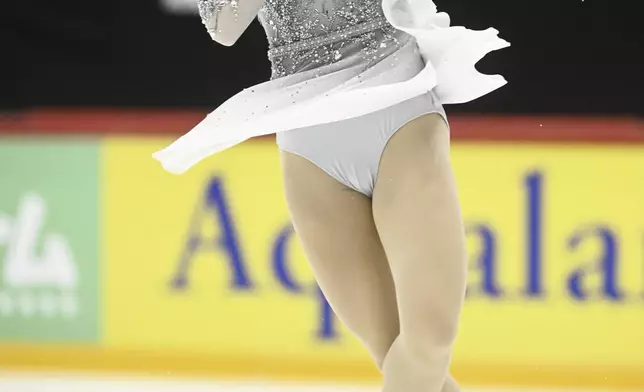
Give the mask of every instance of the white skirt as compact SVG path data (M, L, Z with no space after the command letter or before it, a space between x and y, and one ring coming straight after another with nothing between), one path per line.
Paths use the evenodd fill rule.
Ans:
M455 104L468 102L491 92L507 83L501 75L483 75L475 69L475 64L488 53L509 46L508 42L498 37L498 31L492 28L482 31L474 31L459 26L450 28L450 19L446 13L438 13L435 4L430 0L383 0L382 5L385 16L391 25L415 38L417 49L413 51L407 44L392 55L397 62L382 61L368 67L361 65L343 66L342 61L327 66L324 72L312 70L294 74L263 83L243 90L225 102L189 132L169 146L153 155L171 173L180 174L207 157L256 136L265 135L354 118L389 107L433 90L441 104ZM406 56L418 56L418 50L426 66L411 78L405 68Z

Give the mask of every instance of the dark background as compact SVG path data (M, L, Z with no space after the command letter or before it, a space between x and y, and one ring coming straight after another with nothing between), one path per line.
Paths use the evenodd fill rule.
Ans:
M229 48L219 46L210 40L197 16L177 16L163 11L157 0L65 1L5 0L0 21L3 52L2 93L0 109L18 109L40 107L156 107L213 108L244 87L266 80L269 76L269 64L266 57L267 41L257 21L252 25L235 47ZM550 114L642 115L644 105L644 5L638 1L560 0L535 1L517 0L437 0L438 8L451 14L453 25L464 25L472 29L497 28L513 47L489 55L478 66L482 72L503 74L509 81L509 86L469 104L448 107L451 112L515 114L545 113Z

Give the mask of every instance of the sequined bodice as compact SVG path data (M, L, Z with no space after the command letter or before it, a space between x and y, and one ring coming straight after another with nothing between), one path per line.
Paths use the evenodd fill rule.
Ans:
M361 23L384 17L379 0L266 0L258 16L266 31L271 47L280 46L346 29Z
M266 32L269 45L269 58L272 64L272 79L329 65L348 58L376 61L385 53L389 53L402 43L398 40L407 35L394 29L385 19L380 0L266 0L257 17ZM216 16L219 9L229 5L236 7L241 0L198 0L200 13L205 24L214 19L215 23L209 27L210 34L216 33Z
M273 66L273 78L312 69L333 63L349 56L372 54L395 40L394 30L385 20L381 5L381 0L267 0L257 16L266 32L270 48L269 57ZM298 48L297 43L303 43L305 48Z

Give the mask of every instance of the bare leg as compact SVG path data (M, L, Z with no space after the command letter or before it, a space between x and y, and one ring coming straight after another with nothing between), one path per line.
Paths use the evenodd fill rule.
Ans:
M309 161L294 154L282 152L282 162L287 202L296 231L319 285L334 311L348 328L357 335L371 354L379 368L399 331L395 291L389 266L374 224L371 199L341 184Z
M435 114L425 116L406 125L392 137L383 155L373 199L373 207L375 222L389 262L396 288L400 325L400 332L384 362L385 392L419 392L458 391L458 387L448 375L452 346L456 336L460 313L464 299L467 267L464 230L449 155L449 131L441 117Z

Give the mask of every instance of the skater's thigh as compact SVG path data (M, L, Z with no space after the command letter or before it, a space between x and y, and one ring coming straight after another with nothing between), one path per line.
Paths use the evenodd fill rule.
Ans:
M371 199L347 187L331 177L308 160L287 152L281 152L286 198L296 232L320 286L332 307L342 320L366 345L379 366L398 333L398 320L395 293L389 267L373 220Z
M402 334L414 341L413 347L425 350L420 342L425 342L434 348L439 342L449 348L456 334L459 315L464 296L467 267L464 230L449 153L449 130L440 115L427 115L408 124L392 137L382 157L379 176L374 193L373 205L377 228L389 261L396 286Z

